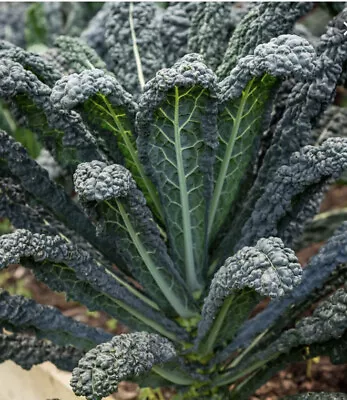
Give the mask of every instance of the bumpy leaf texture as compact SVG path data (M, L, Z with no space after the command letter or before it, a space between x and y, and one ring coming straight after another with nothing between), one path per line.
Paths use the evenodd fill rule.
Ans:
M25 20L25 16L28 4L23 3L19 4L13 3L7 2L9 3L2 3L0 9L0 39L8 41L18 46L25 46L24 30L23 28Z
M295 233L302 231L302 226L295 226L291 216L296 215L306 200L306 194L312 190L316 193L322 190L327 183L339 177L347 167L347 154L346 150L347 140L343 138L332 138L326 140L320 147L306 146L299 152L293 154L288 164L279 168L272 181L266 188L263 194L257 202L251 216L242 229L242 237L237 246L239 248L254 243L258 238L270 235L277 235L283 239L286 245L291 245Z
M89 400L100 400L117 390L117 386L119 382L131 377L149 372L153 366L167 362L177 355L173 346L168 340L163 338L158 335L141 332L130 334L124 334L116 336L109 342L102 344L91 350L78 362L78 367L74 369L71 381L71 385L77 396L84 396Z
M188 291L184 282L180 277L167 253L165 242L161 239L159 230L150 211L146 206L146 202L142 193L137 187L129 171L121 165L114 165L108 166L102 162L96 162L80 164L74 175L75 188L85 206L97 214L98 233L112 237L117 251L132 274L144 287L147 292L157 303L161 308L169 312L172 306L182 317L194 314L189 304L192 300L188 295Z
M50 99L51 88L39 80L30 70L30 65L27 65L25 60L22 60L24 67L20 64L11 60L10 58L1 58L0 65L0 98L11 104L17 114L25 118L26 124L31 130L37 134L39 138L53 154L62 165L75 165L76 162L87 161L94 159L103 159L102 155L96 147L95 140L83 124L80 116L74 112L67 112L62 110L58 113L53 109Z
M135 141L134 122L137 106L130 94L125 91L114 77L99 69L95 69L67 76L58 81L52 90L51 99L53 106L56 110L75 110L81 113L87 123L91 128L96 130L106 145L109 158L115 162L124 164L131 172L137 184L144 193L148 203L157 217L162 220L159 201L154 187L145 173L138 156Z
M347 262L347 256L346 251L347 241L346 236L347 224L343 223L329 240L326 245L321 248L317 255L313 256L303 272L301 283L288 295L281 299L276 300L269 304L266 309L244 324L232 343L225 348L216 358L216 362L221 362L227 359L235 350L248 345L255 336L276 323L287 310L294 305L298 307L308 299L313 291L322 288L331 275L339 265Z
M44 306L37 303L33 300L16 295L10 296L8 292L0 289L0 324L11 330L23 330L33 328L38 337L47 338L60 345L70 344L82 349L88 350L97 344L110 340L111 335L99 329L90 327L63 315L58 309L48 306ZM1 264L3 264L3 253L0 257Z
M238 218L235 224L239 228L243 226L250 213L254 208L256 202L261 196L274 179L274 175L280 166L288 164L291 155L305 146L315 142L315 136L313 129L318 119L334 98L336 85L341 74L343 64L347 59L347 38L343 24L346 19L347 11L341 13L331 22L326 34L321 37L317 50L318 56L316 67L311 79L306 82L297 82L291 90L287 101L287 105L282 117L274 128L272 144L265 156L263 163L256 180L249 194L243 213ZM319 190L313 190L311 194L302 197L301 209L292 215L292 225L297 227L287 236L299 237L303 227L302 221L312 218L318 209L319 201ZM292 245L287 241L286 244Z
M85 353L82 351L71 346L59 346L51 343L44 340L40 340L35 337L19 334L11 334L9 335L0 333L0 362L11 360L23 368L28 370L32 368L32 366L48 361L53 363L62 370L71 371L75 368L79 360Z
M109 15L110 11L112 7L112 4L106 2L102 7L90 21L85 29L81 34L81 39L87 43L90 47L94 49L101 58L104 59L107 52L107 48L105 45L104 34L105 36L105 21Z
M292 348L297 346L323 342L333 339L340 338L347 328L347 292L345 287L338 290L325 300L321 302L313 312L312 316L304 318L297 323L295 327L284 332L271 346L278 351L283 352L289 352Z
M160 35L158 21L156 16L157 8L155 3L135 2L137 3L114 2L112 5L105 23L105 43L108 49L106 57L108 69L113 72L118 80L124 84L126 90L133 94L140 93L145 82L153 77L156 72L164 66L164 55L161 41L158 39Z
M278 238L269 237L268 239L260 239L254 247L245 247L234 255L226 260L224 264L217 272L213 278L208 296L205 298L202 310L202 318L198 326L198 333L197 337L199 342L212 328L210 336L216 336L222 326L223 322L228 324L229 328L222 337L227 339L231 331L235 332L243 321L237 321L236 314L241 314L245 320L248 314L259 301L259 297L268 296L275 298L284 296L301 282L302 269L293 250L284 247L283 242ZM238 304L238 297L243 297L242 302L247 303L245 297L250 297L250 302L242 310L238 309L242 304ZM260 296L254 297L252 292L257 292ZM251 289L247 292L241 292L245 289Z
M67 36L58 36L55 40L52 48L43 54L43 57L51 62L63 74L79 73L85 70L88 70L93 68L106 69L106 65L97 54L94 49L91 48L80 39Z
M87 241L81 236L77 234L51 215L47 210L35 203L34 199L13 178L2 178L0 182L0 217L9 219L13 227L17 229L26 229L33 233L42 233L55 236L67 237L72 242L80 248L87 251L93 255L94 259L105 261L100 253Z
M103 296L107 296L111 301L109 309L114 310L116 306L127 311L159 332L175 340L187 337L187 333L174 322L144 302L142 298L129 289L131 285L125 285L111 272L106 270L103 265L95 263L89 253L78 248L59 236L54 237L41 234L36 234L23 230L16 230L13 234L1 235L1 267L3 268L10 264L17 263L26 263L28 259L32 259L34 263L28 264L30 268L39 270L39 277L46 276L45 281L55 290L68 290L72 293L71 283L75 284L79 294L83 295L82 299L87 299L90 305L97 296L98 291L101 298L98 306L108 301ZM58 277L67 279L61 283L53 281ZM86 295L78 288L85 287ZM120 316L124 316L125 312L120 312ZM44 266L47 270L47 274L45 274ZM89 300L87 294L92 296Z
M84 304L91 310L102 310L121 321L130 328L136 330L158 330L162 332L160 325L157 321L161 321L162 317L155 313L148 307L142 308L142 301L152 306L148 299L131 285L120 271L115 271L110 263L83 238L77 235L51 216L44 209L29 205L32 201L22 188L9 179L5 179L1 181L0 213L1 217L10 219L12 225L19 229L27 229L35 233L45 233L49 235L58 235L62 238L66 238L83 250L87 251L94 259L98 267L102 267L109 276L104 281L116 279L122 287L117 286L110 290L118 294L115 300L98 291L99 287L85 281L78 279L74 271L55 263L49 263L47 260L43 263L34 262L29 264L28 259L25 260L25 265L33 270L34 274L40 281L44 282L53 290L65 292L69 298ZM102 290L108 293L107 284ZM129 300L125 302L123 296Z
M242 18L246 15L254 4L248 2L235 4L227 2L201 2L196 5L196 10L192 18L189 34L188 53L199 53L203 58L207 65L215 71L222 60L230 38L235 28L239 23Z
M229 42L228 47L225 53L223 61L217 71L217 75L221 78L227 77L236 65L238 60L244 56L252 54L257 46L262 43L266 43L274 37L291 32L295 23L299 18L307 13L311 9L313 4L309 2L287 2L285 3L259 3L253 7L237 27Z
M188 38L193 16L197 8L197 2L170 2L162 14L160 24L160 31L163 47L165 66L170 67L181 58L188 53Z
M249 55L241 59L230 75L220 83L218 122L219 144L214 169L214 180L215 186L209 214L209 229L210 241L214 239L226 218L235 199L240 189L240 183L258 146L261 135L269 121L269 116L274 98L275 90L282 78L292 76L298 79L305 79L313 73L315 66L315 52L311 45L305 40L292 35L283 35L273 39L268 43L259 45L255 50L253 55Z
M45 59L38 55L34 53L26 51L19 47L13 45L8 42L4 41L0 41L0 53L1 57L10 59L15 62L17 62L22 65L24 69L29 70L35 74L42 82L49 86L53 86L56 81L61 78L61 74L55 67L52 63L45 61Z
M158 191L168 234L170 254L185 278L190 289L195 290L201 288L203 279L201 274L206 264L206 247L207 242L206 219L212 188L213 157L217 142L216 116L217 112L216 93L217 88L215 74L203 64L199 55L193 54L184 57L171 68L159 71L154 79L147 83L140 101L137 117L138 145L140 157Z
M85 238L108 257L112 262L113 258L113 253L96 238L94 227L87 219L80 209L57 184L49 179L48 173L29 157L26 151L20 144L16 142L4 132L0 130L0 158L5 162L8 169L20 182L22 186L56 216L59 220L63 222L71 229L75 231Z
M331 340L341 338L347 329L347 295L346 288L339 289L318 305L311 316L302 319L297 322L294 328L286 330L282 334L263 350L260 350L246 362L252 364L260 360L270 360L279 357L281 353L288 353L298 348L302 348L314 344L325 343Z

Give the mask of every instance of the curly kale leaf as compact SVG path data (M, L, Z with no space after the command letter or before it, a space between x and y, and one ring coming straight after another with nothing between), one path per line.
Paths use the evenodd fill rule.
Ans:
M340 13L333 21L327 29L327 33L322 36L317 50L318 56L315 69L311 79L306 82L295 82L289 93L285 109L282 116L273 129L273 138L272 143L264 158L261 168L258 173L257 178L249 194L244 213L238 218L237 227L242 226L256 202L261 197L266 187L274 180L274 175L279 167L288 163L292 154L307 145L314 144L317 135L313 129L322 114L334 98L336 87L342 71L342 66L347 59L347 37L344 33L343 21L345 20L344 13ZM313 217L309 213L306 218ZM305 198L305 202L310 201Z
M51 87L53 86L55 82L61 78L61 73L55 68L54 64L50 63L40 56L32 52L26 51L19 47L12 45L9 46L9 43L5 41L0 41L0 57L7 58L22 65L24 69L32 72L42 82L47 85Z
M301 280L302 270L293 250L284 247L283 242L278 238L271 237L267 239L260 239L254 247L245 247L233 256L227 259L224 264L217 272L212 281L208 296L205 298L202 310L202 318L199 323L197 339L200 344L200 350L206 353L210 352L217 341L218 334L221 341L228 341L247 318L252 310L259 301L261 297L268 296L275 298L283 296L297 286Z
M202 273L206 268L206 247L207 240L206 219L208 207L211 196L214 152L217 145L217 130L216 119L217 115L216 92L217 88L215 75L201 61L200 56L193 54L186 56L171 68L159 71L154 79L147 83L141 99L137 116L138 146L140 157L158 190L168 235L170 253L191 290L196 290L202 287L203 280Z
M83 238L52 217L46 210L28 204L33 202L24 191L10 179L3 179L0 184L0 217L8 218L13 226L18 229L27 229L34 233L44 233L52 236L58 235L62 238L66 238L83 250L87 251L94 259L97 264L103 266L110 279L116 279L119 284L131 292L134 296L126 297L143 300L147 305L152 305L147 298L134 288L121 271L116 271L104 257ZM37 278L48 285L53 290L66 293L67 297L86 305L91 310L103 311L122 322L130 328L136 330L156 330L137 318L147 312L141 306L141 302L131 301L133 309L129 314L129 305L119 300L113 299L94 288L91 284L77 278L74 271L55 263L46 262L42 264L35 262L30 262L26 258L25 265L32 269ZM118 294L122 293L118 289ZM158 316L151 318L154 320Z
M34 132L38 133L40 138L44 141L48 149L53 147L58 136L58 132L50 127L47 118L45 111L49 112L50 105L49 101L49 97L51 89L37 78L31 71L27 70L20 64L14 61L10 58L1 58L0 65L0 98L8 102L14 103L18 112L25 116L28 125ZM15 52L13 47L5 52ZM13 58L16 58L13 54Z
M111 335L99 329L90 327L63 315L58 309L48 306L44 306L37 303L33 300L16 295L10 296L8 292L0 289L0 325L12 331L33 329L37 337L42 338L47 338L60 345L65 345L70 344L74 346L85 350L89 350L97 344L110 340ZM3 256L0 256L2 260L3 263Z
M94 159L103 159L103 155L99 151L96 146L95 140L83 124L79 115L75 112L61 112L57 113L52 106L50 99L51 88L39 80L31 71L27 70L20 64L11 60L10 58L1 58L0 63L0 97L11 105L17 116L24 118L26 127L27 126L38 135L40 141L44 143L46 148L50 150L59 163L64 166L70 166L82 161L88 161Z
M252 367L257 370L240 383L236 385L232 392L231 400L246 400L260 387L267 382L279 371L296 362L307 362L313 357L325 355L329 356L337 350L343 352L340 354L344 354L346 350L346 338L341 338L341 339L330 341L326 343L310 346L309 352L307 352L308 347L293 349L289 354L283 354L279 357L269 362L261 362L260 368ZM215 383L217 386L229 384L238 380L238 378L235 374L233 377L229 376L229 379L223 381L216 378ZM335 394L331 393L329 395L333 396Z
M296 223L291 216L297 215L303 203L307 201L305 194L313 190L316 195L326 183L339 177L347 167L347 140L343 138L332 138L326 140L320 147L306 146L299 152L293 154L288 164L279 168L272 181L266 187L264 193L257 202L251 216L242 229L242 238L238 244L239 248L251 244L261 237L272 235L279 235L286 244L291 244L293 237L293 233L301 233L302 226L290 226ZM318 211L314 208L310 213Z
M227 376L231 377L236 375L241 369L248 368L253 369L259 362L263 364L275 359L281 359L281 354L295 353L298 349L302 349L307 346L317 345L341 338L347 329L347 292L345 288L338 290L318 305L311 316L303 318L296 323L295 328L288 329L279 335L273 342L250 357L235 368L228 371L223 378L226 382Z
M233 342L220 352L216 358L216 362L224 362L235 350L248 346L256 336L270 327L274 327L276 323L281 322L281 318L288 310L299 307L307 301L315 290L320 290L326 283L339 265L347 263L347 255L345 250L347 245L346 234L347 224L343 223L325 245L320 250L317 255L313 256L308 264L303 271L301 283L289 294L282 299L278 299L272 302L260 313L250 320L246 322L237 334Z
M207 65L214 70L218 67L222 60L230 38L236 26L253 5L247 2L236 4L224 2L201 2L196 5L196 10L192 18L189 34L188 49L187 53L198 53L202 55Z
M103 256L87 241L58 220L44 208L37 204L31 195L22 188L14 178L2 178L0 182L0 217L9 219L13 227L17 229L26 229L33 233L44 233L49 235L65 237L80 248L89 252L96 260L105 262Z
M161 212L158 197L154 187L145 173L139 159L136 147L136 137L134 131L134 120L137 106L134 102L131 95L125 91L114 77L99 69L95 69L67 76L58 81L52 90L51 101L56 110L70 110L74 109L80 112L89 125L98 132L106 144L110 158L115 162L124 164L131 172L139 187L144 193L149 204L160 220Z
M324 56L335 62L337 69L341 71L341 65L345 62L347 54L347 43L345 32L345 22L347 15L347 8L344 8L336 17L329 22L326 33L321 36L320 41L317 47L317 53L323 58Z
M38 269L39 276L46 276L45 282L55 289L60 286L61 290L65 290L67 283L76 283L76 289L83 288L82 283L86 282L84 298L90 303L96 296L98 291L101 298L99 304L105 301L105 296L109 297L110 307L116 305L124 309L144 323L161 333L175 340L188 336L183 329L148 304L143 301L143 297L137 296L130 286L119 280L115 274L105 269L103 265L95 262L88 253L67 242L66 238L48 236L43 234L33 234L25 230L18 230L11 234L0 236L1 250L1 269L12 263L21 263L34 270ZM54 283L54 279L60 278L60 274L68 280L59 284L59 280ZM87 291L93 298L88 300ZM47 265L47 276L44 269Z
M131 334L124 334L116 336L109 342L102 344L91 350L79 361L78 367L73 370L71 381L71 385L77 396L84 396L89 400L100 400L116 391L119 382L138 375L147 373L158 364L162 364L168 362L176 356L175 350L172 344L166 339L154 334L150 334L143 332L139 332Z
M162 12L160 24L160 33L163 47L165 66L168 67L172 66L178 60L188 53L188 45L189 33L191 26L193 16L197 8L197 2L171 2L166 9Z
M209 229L210 241L212 241L226 219L232 205L240 189L240 183L256 150L255 146L268 122L274 96L274 90L282 78L290 76L302 79L311 75L315 66L315 52L311 45L305 40L293 35L283 35L265 44L261 44L255 49L254 54L241 59L228 77L220 83L218 122L219 144L214 169L214 181L215 185L209 215Z
M113 72L118 80L124 84L126 90L133 94L140 93L146 81L152 78L156 72L164 66L163 51L162 44L159 38L160 34L159 27L156 15L157 8L155 4L142 2L129 3L121 2L116 2L110 7L108 16L106 20L105 37L105 42L108 49L106 57L109 70Z
M146 302L146 298L127 281L127 277L119 270L115 270L109 262L84 238L74 232L61 223L41 207L37 206L27 192L24 191L22 187L15 183L13 179L7 178L1 180L0 185L0 217L7 218L16 229L25 229L35 233L43 233L52 236L58 235L62 238L66 238L81 249L86 251L92 256L96 263L103 266L121 285L127 287L137 297L139 297ZM48 264L40 269L38 264L34 263L30 265L38 279L45 282L54 290L67 292L68 297L87 305L90 309L94 307L99 310L104 310L124 323L133 329L141 323L137 321L121 307L90 287L87 291L86 282L78 281L73 271L63 270L53 264L49 266L50 270L49 277L47 277L48 271ZM143 325L139 328L143 331L147 327Z
M77 349L71 346L59 346L46 341L47 340L40 340L35 337L21 334L9 334L0 333L0 362L11 360L22 367L24 369L29 370L35 365L40 364L46 361L50 361L62 370L71 371L75 368L78 363L78 361L85 354L84 351Z
M14 228L21 228L36 232L41 230L45 224L41 219L38 213L28 205L25 193L21 186L15 183L14 179L8 178L2 178L0 182L0 218L7 218Z
M89 22L86 28L81 32L80 38L87 43L90 47L94 49L101 58L104 59L107 53L107 48L105 42L105 22L109 15L112 5L111 3L105 2L101 8Z
M55 40L52 48L43 54L43 57L52 63L63 74L67 74L78 73L95 68L106 70L106 64L100 58L96 52L80 39L67 36L58 36Z
M64 223L71 229L75 231L91 243L112 261L115 258L113 253L106 244L96 237L94 228L77 205L68 196L61 187L49 179L48 173L29 157L26 151L20 144L16 142L4 132L0 130L0 157L5 163L10 173L18 179L23 188L27 191L56 216L56 218Z
M158 304L161 308L170 312L172 306L178 314L184 316L190 316L194 314L189 304L192 300L184 283L176 270L167 252L165 244L160 237L160 232L153 220L152 214L146 206L146 202L141 191L139 191L129 171L122 166L118 165L108 166L104 163L96 162L80 164L74 175L75 188L85 206L96 214L99 234L113 238L116 251L128 267L133 276L142 284L147 292Z
M13 227L17 229L26 229L33 233L43 233L52 236L58 235L62 238L66 238L73 243L79 248L88 252L96 262L102 265L116 276L118 281L134 290L133 284L125 283L128 279L120 270L116 270L112 267L112 263L109 261L87 241L82 237L52 216L47 210L36 204L35 200L28 193L24 191L22 187L11 178L3 178L0 183L0 217L9 219Z
M295 23L299 18L307 13L311 9L313 4L308 2L304 2L300 3L296 2L276 3L267 2L265 3L259 3L255 6L249 12L238 25L229 41L228 47L225 53L223 61L217 71L217 75L222 78L227 77L240 59L245 56L252 54L257 46L262 43L266 43L276 35L277 36L291 32Z
M347 293L346 288L341 288L319 304L311 316L304 318L297 323L295 327L286 331L271 345L272 351L289 352L292 348L303 345L310 345L314 343L319 343L334 339L340 338L347 329ZM265 350L266 353L271 350Z
M85 305L91 311L102 311L119 321L130 329L134 331L142 330L150 332L158 332L174 340L178 335L170 333L172 323L165 327L166 322L160 314L148 306L152 306L145 297L133 288L126 282L119 280L121 290L118 294L118 298L114 298L105 293L102 293L97 286L84 280L79 279L73 269L63 268L59 264L50 262L41 263L25 261L25 266L31 268L37 279L45 284L53 290L57 292L65 292L67 300L73 300ZM124 289L129 290L130 293L126 295L126 301L119 300L125 293ZM114 278L115 274L112 271L109 278Z
M313 138L314 138L316 143L320 145L327 139L331 137L347 137L347 109L345 108L334 105L331 105L326 111L320 119L317 124L312 134Z
M25 47L24 29L23 29L25 22L25 14L29 6L28 3L15 4L15 3L8 2L0 4L0 39L5 40L19 46Z

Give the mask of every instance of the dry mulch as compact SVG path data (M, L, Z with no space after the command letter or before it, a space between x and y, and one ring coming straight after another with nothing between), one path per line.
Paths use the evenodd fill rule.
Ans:
M308 391L317 392L325 391L330 392L338 391L347 393L347 365L332 365L327 357L321 357L318 363L313 363L312 368L312 378L307 377L307 363L303 362L294 364L279 373L257 391L255 396L250 397L250 400L276 400L286 396Z

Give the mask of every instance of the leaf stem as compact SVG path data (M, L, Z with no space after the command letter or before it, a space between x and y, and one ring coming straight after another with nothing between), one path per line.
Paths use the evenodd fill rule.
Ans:
M160 311L160 309L157 304L144 295L133 287L131 285L120 278L111 271L105 267L105 272L109 275L128 290L142 301L147 304L154 309L158 311Z
M119 211L129 234L137 250L146 266L165 297L176 312L185 319L193 316L196 314L181 300L184 300L177 296L173 289L173 285L167 282L160 272L161 268L154 263L149 253L144 246L138 234L135 230L123 205L119 200L115 200ZM109 201L104 201L108 206L116 212L118 212Z
M155 213L159 218L162 223L164 219L160 204L159 199L152 182L149 179L145 173L142 165L139 160L137 150L132 143L114 111L111 105L105 96L100 96L104 102L123 140L125 145L128 150L130 155L143 182L146 187L149 196L155 207ZM112 128L118 133L113 126Z
M233 301L235 296L231 294L224 302L221 309L210 330L207 339L203 341L199 347L200 352L202 356L206 356L213 351L213 347L216 341L219 332L230 307Z
M137 68L138 77L141 89L142 90L143 90L145 83L142 66L141 60L138 49L136 35L134 26L133 15L133 4L132 1L129 5L129 21L131 34L133 45L133 50Z
M218 387L228 385L243 377L248 374L253 372L257 369L264 366L267 363L277 357L281 353L277 353L264 360L260 360L256 362L249 367L242 371L234 375L230 371L217 377L214 382L214 385Z
M267 334L268 330L267 328L266 330L256 337L251 344L232 361L232 363L227 366L226 369L230 369L236 367L245 356L254 348L263 337Z
M208 225L208 233L209 241L214 239L212 238L217 232L220 226L214 226L215 217L218 209L220 199L228 170L229 165L232 154L236 140L239 130L246 102L254 80L254 77L248 84L246 88L243 92L242 99L239 107L237 113L223 159L218 176L215 186L210 209Z
M169 371L162 367L158 366L155 366L151 369L160 376L169 381L178 385L191 385L197 382L196 381L182 372L176 369L173 371Z
M201 289L201 286L197 279L194 256L193 249L193 243L190 216L188 196L185 173L184 170L184 165L181 146L181 134L179 114L179 90L177 86L175 86L175 97L174 120L174 127L175 147L176 159L180 192L180 197L182 208L182 222L184 241L185 267L186 271L186 278L189 288L193 291Z

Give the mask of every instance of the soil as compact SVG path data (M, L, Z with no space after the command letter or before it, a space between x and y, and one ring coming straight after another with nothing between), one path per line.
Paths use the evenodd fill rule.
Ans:
M308 391L347 392L347 365L336 366L331 364L328 358L323 357L312 361L309 365L305 362L294 364L280 372L258 390L249 400L276 400L285 396ZM87 308L75 302L65 300L64 295L52 292L46 285L36 281L31 272L18 265L13 265L0 274L0 286L14 293L28 295L40 303L57 307L66 315L95 327L100 327L114 334L127 333L127 328L102 312L89 312ZM334 186L327 194L321 207L321 211L347 206L347 186ZM130 383L125 382L120 385L118 394L114 398L118 400L136 400L138 393L138 386ZM302 264L305 265L308 259L320 249L321 242L301 251L298 255ZM169 399L171 395L170 391L163 389L164 399ZM259 310L264 307L265 303L260 306Z
M317 392L343 392L347 393L347 365L332 365L327 357L321 357L318 361L312 362L311 377L308 376L308 364L304 362L294 364L280 372L257 391L255 396L251 396L249 400L276 400L286 396L308 391Z

